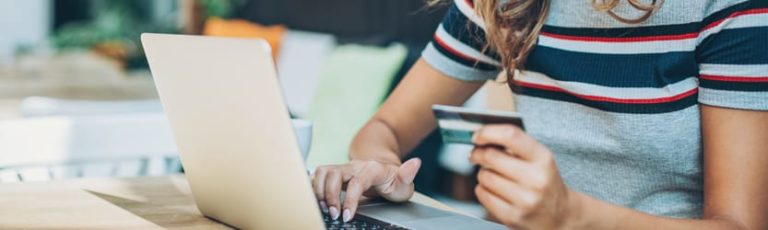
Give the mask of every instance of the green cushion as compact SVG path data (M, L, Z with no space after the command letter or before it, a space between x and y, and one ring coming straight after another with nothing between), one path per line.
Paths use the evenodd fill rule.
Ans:
M359 129L370 119L386 96L394 78L400 68L407 54L407 50L403 45L395 44L385 48L355 45L342 45L332 51L320 72L315 95L308 111L307 118L314 122L314 129L313 140L308 161L309 165L341 164L348 161L348 148L352 139Z

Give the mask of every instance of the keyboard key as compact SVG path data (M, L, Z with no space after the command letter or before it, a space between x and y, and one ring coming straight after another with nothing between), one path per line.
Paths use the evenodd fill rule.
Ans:
M385 222L362 215L358 214L353 219L346 223L344 223L341 219L333 220L330 217L328 213L323 213L323 220L325 224L327 229L332 230L348 230L367 229L377 230L379 229L384 230L388 230L392 229L395 230L408 229L399 226L390 224Z

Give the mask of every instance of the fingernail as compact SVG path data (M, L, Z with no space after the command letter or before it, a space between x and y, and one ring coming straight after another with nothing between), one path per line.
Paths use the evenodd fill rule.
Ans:
M320 205L321 209L324 213L328 213L328 208L325 202L324 201L320 201Z
M474 132L471 138L471 142L474 143L478 142L477 141L477 134L478 133Z
M337 208L335 207L330 207L329 210L331 216L333 220L337 220L339 216L339 212Z
M349 209L345 209L343 213L343 222L348 222L352 219L352 215L350 210Z

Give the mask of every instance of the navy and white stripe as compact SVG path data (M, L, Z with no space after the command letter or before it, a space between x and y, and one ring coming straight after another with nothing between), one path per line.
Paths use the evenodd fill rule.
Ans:
M591 29L558 27L549 25L545 26L539 37L539 46L543 46L577 52L582 52L600 54L641 54L656 53L679 52L690 52L694 51L698 40L698 23L689 23L687 24L644 27L626 28L595 28Z
M514 91L519 94L575 103L584 105L606 111L624 113L662 113L675 111L697 105L698 80L692 76L677 82L660 87L610 87L580 82L558 81L540 73L526 71L516 77Z
M768 97L768 55L768 0L750 1L735 5L712 15L704 20L706 23L699 47L700 73L700 86L704 91L719 94L706 97L715 105L729 107L728 101L739 101L744 104L743 100L747 98L765 101ZM757 107L745 107L745 109L761 109ZM714 97L720 100L712 101Z
M542 30L537 45L529 56L526 69L557 82L592 85L608 93L604 95L596 95L591 92L582 92L580 88L575 89L544 87L519 79L516 92L520 94L534 94L556 100L564 100L614 112L637 113L657 113L668 112L696 105L697 92L693 88L686 92L685 96L671 97L667 100L659 101L652 97L634 99L650 103L630 103L620 100L596 100L607 98L621 98L626 95L613 95L613 92L631 92L633 88L667 90L681 82L696 82L695 86L720 90L755 91L766 91L765 71L759 68L760 63L768 63L768 52L755 52L754 50L768 51L768 1L742 1L688 23L631 27L592 28L586 27L565 27L548 24ZM442 71L447 74L465 80L485 80L495 77L499 70L498 56L494 52L483 51L485 36L482 21L473 10L471 0L456 0L437 30L433 41L425 51L424 56L429 63L452 69L469 68L462 71ZM723 70L712 74L713 68L727 67L732 69L753 68L756 74L744 76ZM450 59L446 63L435 59Z
M485 48L485 35L483 22L478 15L474 13L472 1L467 0L455 0L453 4L445 16L443 23L440 24L431 42L427 46L422 55L429 58L424 59L433 66L441 66L437 69L448 75L464 80L475 81L492 79L496 77L500 70L499 58L497 54Z

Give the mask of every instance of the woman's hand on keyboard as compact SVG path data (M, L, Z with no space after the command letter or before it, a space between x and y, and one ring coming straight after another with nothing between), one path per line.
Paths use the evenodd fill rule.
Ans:
M337 220L341 214L345 222L351 220L357 209L358 203L363 193L369 196L380 196L391 201L399 202L408 200L413 195L414 189L413 181L422 161L418 159L411 159L400 165L389 163L384 163L372 160L353 160L347 164L323 166L318 167L312 177L314 192L324 210L328 210L331 217ZM346 185L346 193L343 204L340 200L341 189Z

